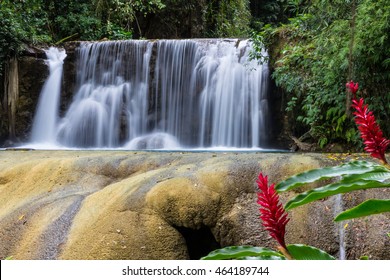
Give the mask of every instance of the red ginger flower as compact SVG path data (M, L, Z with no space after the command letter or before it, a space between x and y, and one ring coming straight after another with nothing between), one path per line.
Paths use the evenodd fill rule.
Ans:
M354 98L356 98L356 93L358 90L358 83L355 83L351 80L350 82L346 83L346 87L348 91L349 90L352 93Z
M276 240L283 248L287 250L284 238L285 238L285 229L288 222L287 213L279 200L279 196L275 190L275 183L268 187L268 177L260 173L256 182L257 182L259 190L258 195L258 200L257 202L260 206L260 216L262 223L265 228L269 232L270 236Z
M368 105L364 104L364 99L362 98L358 101L355 97L352 101L352 107L357 111L353 113L355 116L355 122L357 125L359 130L365 146L364 150L369 153L373 157L382 160L387 165L387 161L385 157L385 153L387 148L390 143L390 140L383 137L383 133L378 125L372 112L368 109Z
M381 160L387 165L387 161L385 157L385 152L387 147L390 143L390 140L383 137L383 133L378 125L372 112L368 110L368 105L364 104L364 99L362 98L358 101L356 98L356 93L358 89L358 83L355 84L352 80L346 84L347 89L353 94L352 107L357 111L353 113L355 116L355 121L361 134L361 138L363 139L365 146L365 151L369 153L372 157L377 158Z

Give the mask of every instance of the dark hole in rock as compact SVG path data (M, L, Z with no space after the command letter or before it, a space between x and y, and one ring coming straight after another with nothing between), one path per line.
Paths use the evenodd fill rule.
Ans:
M214 250L221 248L220 244L216 240L209 228L205 227L198 229L197 230L183 227L175 227L184 238L186 242L189 256L190 260L197 260Z

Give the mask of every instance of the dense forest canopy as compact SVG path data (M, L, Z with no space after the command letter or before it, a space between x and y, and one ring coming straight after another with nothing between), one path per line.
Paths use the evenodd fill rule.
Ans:
M304 135L308 140L316 143L322 147L335 142L356 146L360 140L350 115L344 83L352 79L359 82L360 88L359 94L363 96L374 112L385 134L390 136L390 83L390 0L184 0L11 0L0 0L0 77L4 72L4 66L10 57L17 56L27 45L49 45L58 44L70 40L85 40L155 38L234 37L252 37L258 48L265 45L270 53L270 65L273 71L272 77L284 94L285 108L289 115L290 133L298 137Z
M182 38L205 37L247 37L249 33L249 28L251 17L248 0L144 0L64 0L60 1L50 0L0 0L0 61L4 62L7 57L17 54L26 44L54 44L69 40L95 40L108 39L115 40L136 38Z
M255 32L255 41L265 44L271 52L271 64L274 70L272 75L277 85L286 92L286 108L294 122L291 128L293 134L300 135L306 135L312 141L316 141L321 148L332 142L341 142L355 146L360 143L358 134L350 115L350 103L345 88L346 82L352 80L360 83L359 97L363 97L373 111L386 135L390 137L390 57L390 0L313 0L309 1L297 0L294 1L282 1L288 3L289 17L280 21L265 23L260 30Z

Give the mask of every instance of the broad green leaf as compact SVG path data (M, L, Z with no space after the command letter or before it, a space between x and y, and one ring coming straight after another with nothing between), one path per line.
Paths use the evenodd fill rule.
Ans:
M286 246L293 259L298 260L335 260L335 258L329 254L324 251L314 247L306 245L300 244L290 244Z
M251 256L247 257L243 257L235 259L237 260L286 260L286 258L282 256L258 256L252 257L254 256Z
M288 210L308 203L324 198L335 195L363 189L376 188L381 188L390 186L390 183L384 183L376 181L361 180L359 181L346 182L342 181L307 191L300 194L295 197L287 202L284 209Z
M373 181L384 182L390 179L390 172L376 172L372 171L374 172L370 172L359 174L344 175L340 182L344 183L348 183L355 182L361 180Z
M355 207L345 211L339 214L335 219L335 221L341 221L356 218L362 217L370 215L377 214L385 212L390 212L390 200L381 200L371 199L362 203Z
M305 184L314 182L320 180L332 178L338 176L342 176L358 174L362 174L370 172L374 172L390 173L388 169L381 165L375 163L364 161L351 161L351 162L336 166L332 167L328 167L310 170L296 175L289 178L279 183L275 188L279 192L287 191Z
M284 256L278 252L265 248L261 247L247 246L232 246L219 249L215 250L211 252L206 256L201 258L203 260L218 260L237 259L241 259L247 257L264 257L263 259L274 256L279 258L284 259Z

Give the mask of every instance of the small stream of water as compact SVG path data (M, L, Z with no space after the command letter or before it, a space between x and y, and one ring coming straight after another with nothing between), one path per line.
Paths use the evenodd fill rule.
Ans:
M339 239L339 259L341 260L345 260L346 258L346 253L345 249L346 245L345 238L345 228L346 222L342 221L344 222L337 222L337 228ZM335 199L335 213L336 215L343 211L343 204L342 195L340 194L338 194Z

